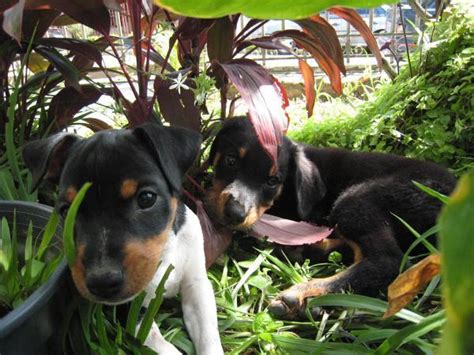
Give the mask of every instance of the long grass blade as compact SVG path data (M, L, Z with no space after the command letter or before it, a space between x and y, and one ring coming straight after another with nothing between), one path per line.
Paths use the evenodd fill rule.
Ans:
M75 254L74 231L74 226L77 213L82 202L88 189L91 187L92 183L86 182L81 188L74 199L67 213L65 220L63 233L64 245L64 249L67 261L70 266L74 265L75 259Z
M59 220L57 212L53 210L52 214L51 214L43 233L40 244L37 251L36 256L38 260L42 259L44 254L48 248L54 235L55 235Z
M165 283L174 267L171 265L169 265L162 278L155 292L155 297L150 303L145 314L139 330L137 335L137 339L142 343L144 342L150 331L156 315L162 303L165 290Z
M387 354L391 353L402 345L413 340L418 338L430 332L431 331L442 327L445 322L445 314L443 310L439 312L434 314L427 317L421 321L417 324L413 324L406 327L391 336L387 339L376 349L375 354L378 355Z
M309 301L307 307L310 309L317 306L332 306L356 308L356 309L369 311L383 314L386 310L388 306L387 302L377 299L361 295L337 294L330 294L317 297ZM409 321L413 323L418 323L422 321L424 317L414 312L404 309L395 314L396 317Z

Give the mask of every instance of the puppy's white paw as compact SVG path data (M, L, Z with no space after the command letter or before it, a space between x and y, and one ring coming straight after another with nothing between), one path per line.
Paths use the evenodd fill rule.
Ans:
M156 352L160 355L181 355L181 353L175 346L164 339L155 323L154 323L145 341L144 345L148 346L151 349Z

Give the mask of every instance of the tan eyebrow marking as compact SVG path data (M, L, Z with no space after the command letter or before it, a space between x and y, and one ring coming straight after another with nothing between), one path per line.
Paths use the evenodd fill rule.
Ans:
M76 187L72 185L68 187L65 194L65 198L68 203L72 203L77 194L77 189L75 188Z
M137 190L138 184L137 180L131 179L126 179L122 182L120 190L120 194L123 199L128 199L134 196Z

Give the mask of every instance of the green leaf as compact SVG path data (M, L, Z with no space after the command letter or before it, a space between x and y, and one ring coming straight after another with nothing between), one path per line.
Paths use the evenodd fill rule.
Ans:
M440 201L444 204L447 203L448 199L449 198L445 195L438 192L437 191L430 188L429 187L415 181L412 181L418 188L430 196L434 197Z
M78 69L73 65L69 59L62 55L59 51L54 48L38 47L34 50L45 58L51 63L52 63L57 70L62 74L65 80L79 92L82 90L79 84L80 77L80 73Z
M32 258L33 242L33 225L31 221L30 221L28 225L26 241L25 242L25 252L24 250L25 261L27 261L31 259Z
M36 254L36 257L41 260L44 254L48 248L52 239L55 235L59 219L56 210L53 210L53 211L49 218L41 239L41 241Z
M186 0L154 0L155 4L177 14L193 17L204 18L216 18L237 13L241 13L249 17L264 19L299 19L308 17L333 6L362 7L374 7L394 1L380 0L321 0L317 1L301 0L296 0L290 3L284 0L259 1L237 0L202 0L198 1Z
M248 283L250 285L256 287L261 290L265 290L266 288L272 284L272 280L269 276L260 274L259 274L249 278Z
M155 298L153 298L148 306L137 335L137 339L143 344L150 331L156 315L162 303L165 290L165 283L174 267L170 264L166 270L155 292Z
M136 329L138 324L138 320L140 312L146 293L144 291L137 296L136 296L131 303L130 309L128 313L126 325L126 331L130 334L134 336L135 336Z
M474 328L474 279L472 275L474 248L473 238L474 224L473 212L474 208L474 169L462 177L455 190L451 196L440 217L440 243L442 255L442 266L443 292L448 322L447 323L441 349L454 355L461 354L469 354L474 352L474 338L471 333Z
M308 302L307 309L310 309L317 306L334 306L355 308L357 309L380 313L384 313L388 306L387 302L377 299L361 295L337 294L331 294L329 295L325 295L312 299ZM395 316L409 321L414 323L418 323L422 321L424 317L414 312L404 309L400 310Z
M96 329L100 346L103 348L105 354L113 354L114 352L107 336L105 314L104 316L102 304L98 304L95 309L95 319L96 317L95 329Z
M393 351L402 345L410 341L418 338L426 334L435 329L440 328L444 324L445 320L445 314L443 310L439 312L434 314L427 317L417 324L413 324L405 327L394 334L387 339L376 349L375 354L377 355L393 353Z
M8 271L12 254L12 245L10 229L6 217L3 217L2 220L1 236L2 242L2 249L8 263L4 265L4 269Z
M77 213L81 203L85 196L87 190L91 187L92 183L86 182L81 188L74 199L67 213L65 220L63 234L65 255L69 265L73 267L75 260L75 254L74 231L74 226Z

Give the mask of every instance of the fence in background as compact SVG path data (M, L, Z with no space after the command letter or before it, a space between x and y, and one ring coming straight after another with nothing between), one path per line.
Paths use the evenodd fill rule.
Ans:
M361 9L357 10L374 34L376 38L380 48L384 48L383 55L392 62L397 60L407 51L416 48L418 36L417 30L423 30L425 25L423 21L407 3L388 5L371 9ZM366 67L375 64L375 58L368 52L364 41L358 32L344 20L326 11L320 13L336 30L343 50L345 64L349 67ZM283 50L271 50L258 48L247 57L253 59L271 69L279 69L290 70L298 67L296 58L287 51ZM123 49L124 53L128 50L131 44L129 38L131 31L130 19L126 15L127 9L121 13L112 11L111 34L122 38L125 45ZM270 20L253 34L257 37L268 35L276 31L288 29L301 29L297 24L289 20ZM48 33L49 36L72 36L86 39L93 31L81 25L72 26L52 28ZM434 16L434 0L427 0L429 5L423 4L426 11ZM241 16L238 29L243 28L249 19ZM308 57L307 53L302 51L301 55L306 57L311 65L316 66L313 60ZM287 45L299 51L289 39ZM405 32L402 25L402 22L405 26ZM125 2L122 6L127 6Z

